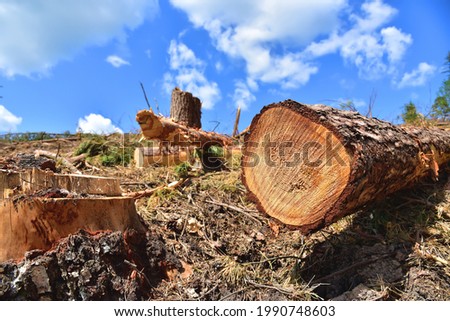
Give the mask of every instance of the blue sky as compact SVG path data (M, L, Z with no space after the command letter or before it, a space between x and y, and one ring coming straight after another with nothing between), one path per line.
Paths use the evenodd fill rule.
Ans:
M371 92L376 93L373 116L396 123L405 103L413 101L423 113L429 108L445 76L441 71L450 46L450 0L377 0L359 1L337 0L159 0L0 0L0 97L0 132L46 131L52 133L81 130L87 132L137 131L136 112L147 107L139 83L143 83L152 106L165 116L169 114L171 89L177 86L198 96L203 102L203 128L231 134L237 105L242 107L240 129L245 128L262 107L270 103L290 99L309 104L320 103L337 106L340 101L351 99L362 113L366 112Z

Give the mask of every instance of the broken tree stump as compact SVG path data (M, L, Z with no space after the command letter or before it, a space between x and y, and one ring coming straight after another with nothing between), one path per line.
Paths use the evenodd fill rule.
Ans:
M50 249L58 240L82 229L94 233L105 230L124 231L131 228L141 232L145 232L145 228L140 219L135 207L134 199L127 196L123 198L119 179L82 175L66 175L35 169L18 172L6 170L0 170L0 262L12 259L19 259L23 257L26 251L37 249L45 251Z
M55 188L64 189L73 193L82 194L110 196L120 196L122 192L120 186L120 180L115 178L111 178L87 175L65 174L57 174L50 171L43 171L35 168L20 172L16 172L4 170L0 170L0 199L5 198L9 198L14 192L21 193L32 194L40 190Z
M158 140L162 142L166 142L172 145L185 146L196 146L201 147L213 145L227 146L232 144L232 139L227 136L212 132L207 132L200 129L191 128L165 117L155 115L151 110L142 110L137 113L136 120L140 126L144 137L149 140Z
M179 87L175 87L172 92L171 100L170 117L176 122L192 128L201 128L201 103L200 99L194 96L189 92L182 91Z
M324 105L304 105L291 100L267 106L253 119L249 132L245 138L242 163L243 181L249 192L249 197L258 204L259 209L287 225L299 228L303 232L316 230L354 212L370 202L381 199L394 192L412 185L421 178L428 175L437 178L439 166L444 164L450 160L450 133L438 129L420 128L402 128L374 118L367 118L355 112L338 110Z
M93 233L106 230L121 231L132 228L144 233L145 229L139 219L133 198L125 197L83 198L53 198L31 197L26 196L22 199L16 200L12 199L0 200L0 262L12 259L19 259L23 257L25 252L36 249L45 251L50 249L58 240L82 229Z

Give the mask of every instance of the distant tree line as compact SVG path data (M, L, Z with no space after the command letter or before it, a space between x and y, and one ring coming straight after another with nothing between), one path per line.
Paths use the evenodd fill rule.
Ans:
M438 91L437 96L434 101L428 114L425 115L418 112L417 107L412 101L404 105L403 112L401 116L405 124L418 125L422 125L432 121L439 122L450 122L450 50L446 57L444 73L447 73L447 77L443 82Z
M1 135L0 136L0 141L10 141L8 142L17 141L37 141L49 139L60 138L64 138L69 137L74 135L69 132L71 131L65 131L64 133L60 134L56 134L44 132L36 132L14 133L9 133Z

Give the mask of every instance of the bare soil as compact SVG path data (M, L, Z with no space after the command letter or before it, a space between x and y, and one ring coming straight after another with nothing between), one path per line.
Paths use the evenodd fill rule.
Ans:
M246 191L240 180L240 168L236 162L216 172L191 171L185 183L174 190L164 188L151 196L136 200L137 211L148 226L148 234L130 237L118 232L103 232L93 235L83 231L62 240L46 253L30 251L22 262L0 262L0 300L36 300L47 299L70 300L266 300L450 300L450 188L445 176L439 182L425 181L413 189L396 194L313 234L305 235L282 225L257 210L246 198ZM177 179L175 168L155 167L140 169L129 167L103 167L83 169L84 173L121 178L123 191L135 191L164 185ZM18 153L32 153L36 149L45 149L70 158L80 141L54 142L2 143L0 158L12 157Z

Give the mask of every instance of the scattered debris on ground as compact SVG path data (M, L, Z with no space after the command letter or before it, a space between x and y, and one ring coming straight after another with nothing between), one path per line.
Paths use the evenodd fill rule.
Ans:
M17 262L4 262L0 264L0 298L4 300L141 300L156 299L154 289L162 280L167 278L168 273L183 272L183 268L179 260L171 253L167 249L161 237L151 232L141 233L131 230L124 232L103 232L93 235L81 230L77 233L60 240L51 251L43 252L38 250L27 252L24 260Z
M234 162L227 165L224 170L205 173L201 171L188 170L181 184L175 188L168 188L169 183L181 180L173 167L151 166L145 169L119 165L110 167L98 165L95 174L119 179L122 190L127 193L162 187L150 195L136 199L136 209L149 230L137 238L130 253L130 243L123 232L101 232L94 235L84 232L75 233L63 239L47 252L30 251L21 262L4 262L0 264L0 300L34 299L88 300L295 300L450 300L450 189L444 176L438 183L425 183L417 188L399 193L379 203L338 221L330 226L306 236L279 223L259 212L247 198L247 193L241 181L239 164ZM46 145L44 149L57 153L58 146ZM60 154L67 158L74 156L68 149ZM23 143L17 152L27 153L27 146ZM41 147L30 144L28 154ZM86 174L92 174L92 168L80 168ZM72 153L81 142L73 142ZM13 156L4 152L0 157L7 158Z

